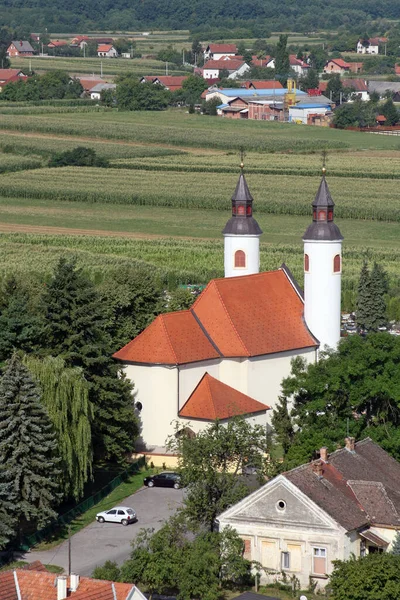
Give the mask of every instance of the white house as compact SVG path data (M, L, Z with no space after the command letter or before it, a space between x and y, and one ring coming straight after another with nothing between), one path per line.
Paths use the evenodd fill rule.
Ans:
M190 425L195 433L217 418L226 419L235 414L243 414L259 423L268 424L268 407L274 407L280 394L282 379L290 373L292 357L301 356L308 362L316 361L319 346L335 347L340 337L341 235L333 219L333 204L324 175L313 205L313 220L304 237L306 293L305 298L285 264L274 271L259 273L259 241L262 231L253 216L253 200L242 171L232 198L231 217L223 230L225 278L211 280L190 309L159 315L144 331L115 354L114 358L123 362L126 376L135 383L135 404L142 422L142 443L148 450L164 446L166 438L174 432L173 421L178 420L184 429Z
M211 59L218 60L224 56L233 57L237 54L237 46L234 44L217 44L211 43L213 44L209 44L204 52L204 62Z
M100 100L101 98L101 92L104 90L115 90L116 88L116 84L109 83L103 82L104 83L99 83L90 89L90 96L92 100Z
M368 438L356 443L353 438L346 438L346 446L329 455L326 448L321 448L319 459L291 470L270 480L262 487L237 504L228 509L218 517L220 530L230 526L238 532L245 544L245 557L260 563L265 570L262 575L262 582L280 580L282 570L290 577L294 576L298 578L303 589L313 582L324 588L333 569L332 561L349 559L353 553L357 558L368 553L389 550L400 525L400 464Z
M365 39L359 39L357 45L357 53L364 54L379 54L379 48L380 44L387 44L387 38L378 37L373 38Z
M301 77L306 75L310 68L311 68L309 64L304 61L297 58L296 55L289 55L289 61L290 67L297 75Z
M202 77L207 80L212 79L219 79L221 70L228 71L228 78L235 79L243 75L250 70L250 66L241 59L221 59L217 60L211 60L207 61L202 69L201 68Z
M118 53L114 46L110 44L99 44L97 49L97 53L98 57L100 57L113 58L118 57Z

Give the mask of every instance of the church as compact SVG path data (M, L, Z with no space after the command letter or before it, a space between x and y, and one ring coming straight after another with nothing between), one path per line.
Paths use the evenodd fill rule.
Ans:
M134 383L135 405L141 420L142 447L150 451L156 448L163 448L167 437L174 433L176 421L193 436L216 419L224 421L236 415L245 415L247 420L267 426L270 421L271 408L277 403L282 379L289 375L293 358L301 355L308 363L317 361L319 349L335 348L340 338L340 311L342 256L341 249L343 237L334 221L334 204L325 178L325 168L312 208L312 220L304 235L304 294L285 265L273 271L260 273L260 237L262 232L253 214L253 200L244 175L242 162L240 175L232 200L231 216L224 229L224 278L211 280L190 309L159 315L143 332L114 354L114 358L123 363L126 376Z

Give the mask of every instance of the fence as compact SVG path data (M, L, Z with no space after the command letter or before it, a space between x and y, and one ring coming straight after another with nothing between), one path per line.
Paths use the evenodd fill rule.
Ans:
M21 548L26 551L49 537L54 532L62 527L67 525L77 517L85 512L97 504L123 482L127 480L129 476L139 471L145 464L145 457L143 456L130 465L126 470L112 480L95 494L85 500L65 514L60 516L45 527L33 534L24 538Z

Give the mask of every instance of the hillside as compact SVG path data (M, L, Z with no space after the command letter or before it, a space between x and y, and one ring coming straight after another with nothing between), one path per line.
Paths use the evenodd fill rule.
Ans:
M0 24L16 27L24 26L36 31L41 31L46 27L53 32L76 32L96 29L103 30L138 30L146 28L194 29L198 27L242 27L247 25L259 26L263 24L275 30L313 31L319 29L336 29L341 25L361 28L365 22L375 19L400 19L400 3L396 0L384 0L378 3L371 0L355 0L351 3L346 0L333 0L328 3L318 0L310 0L306 3L301 3L296 0L281 0L278 12L275 0L223 0L217 1L191 0L166 0L162 2L155 0L88 0L84 3L79 0L71 0L67 4L62 0L0 0Z

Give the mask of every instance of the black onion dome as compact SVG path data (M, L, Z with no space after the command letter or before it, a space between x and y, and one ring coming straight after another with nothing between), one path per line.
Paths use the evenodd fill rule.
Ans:
M324 173L321 182L315 198L312 204L313 210L313 221L307 229L302 240L312 240L329 241L342 240L343 237L338 227L334 222L334 202L332 198L325 177Z
M246 235L261 235L262 231L257 222L252 216L253 210L252 206L253 198L250 192L243 172L241 172L239 178L235 191L232 197L232 215L222 232L223 234Z

